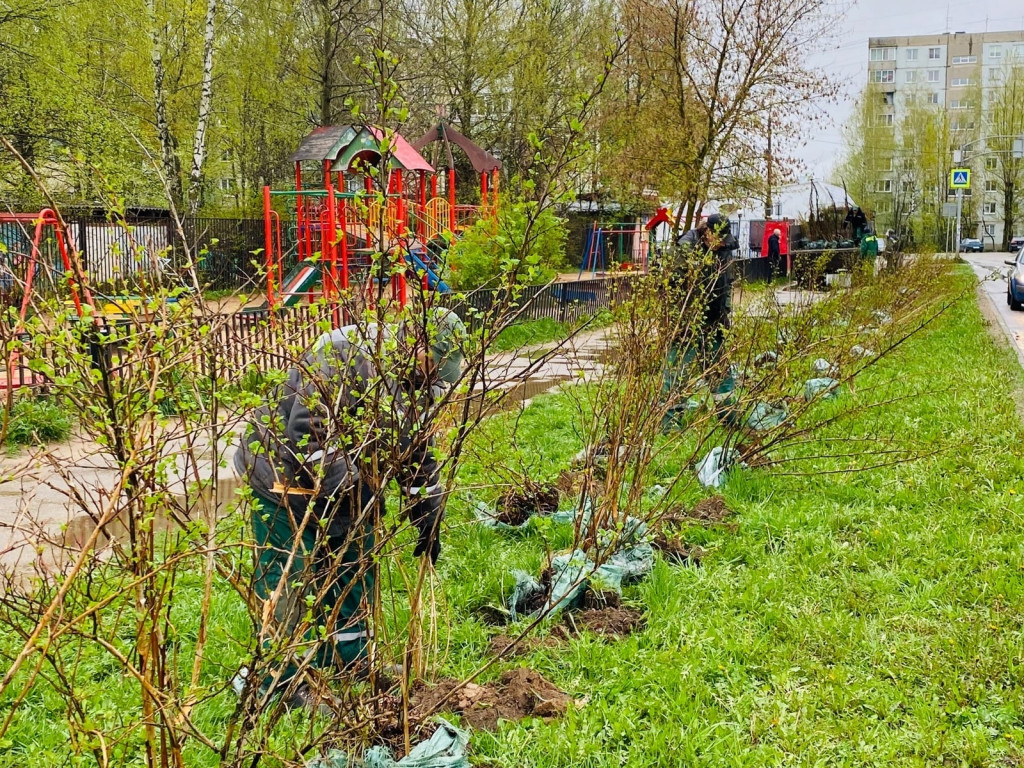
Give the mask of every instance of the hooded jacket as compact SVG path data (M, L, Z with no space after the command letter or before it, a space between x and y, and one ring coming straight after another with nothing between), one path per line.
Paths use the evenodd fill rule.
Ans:
M255 494L282 506L288 506L299 520L313 504L313 517L325 524L329 535L343 535L351 523L349 504L338 503L361 482L371 482L376 492L388 477L394 477L406 496L439 498L442 492L432 438L418 429L423 407L403 389L400 375L380 372L372 352L380 329L371 324L364 339L356 326L342 327L320 337L298 366L290 369L285 380L275 391L268 405L256 410L234 459L235 470L248 480ZM392 462L392 466L371 466L370 460Z
M676 270L678 280L687 274L688 262L693 259L704 259L703 274L708 283L707 305L705 313L705 326L707 330L712 330L729 327L732 301L732 271L730 267L734 248L731 240L725 240L720 248L713 251L707 248L703 241L699 230L693 229L678 237L679 258L683 261Z

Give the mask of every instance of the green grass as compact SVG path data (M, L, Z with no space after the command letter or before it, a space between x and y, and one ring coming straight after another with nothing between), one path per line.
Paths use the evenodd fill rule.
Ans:
M542 319L526 321L512 325L502 331L494 340L489 347L490 352L497 353L515 350L528 346L543 344L563 339L577 327L570 323L563 323L547 318ZM608 325L611 321L611 315L606 311L602 311L588 324L588 328L598 328Z
M866 375L865 386L898 385L899 391L926 393L863 416L849 427L851 433L881 431L930 446L940 453L917 462L857 473L784 478L756 472L737 477L724 491L738 526L691 533L711 554L700 569L658 564L654 575L630 596L647 611L648 628L628 640L608 644L586 637L554 650L537 651L526 661L588 704L557 723L506 724L497 735L477 734L473 741L482 760L507 766L798 765L1017 765L1024 757L1024 542L1022 430L1012 397L1024 378L1013 357L991 343L975 305L966 300L897 356ZM504 540L490 532L470 529L449 537L442 572L463 624L450 666L461 673L480 661L486 629L469 619L482 591L496 598L509 567L539 565L539 540ZM578 446L563 439L573 433L565 398L540 398L522 420L521 442L536 476L552 476ZM848 459L818 459L815 470L846 469ZM464 573L475 574L456 591L451 585ZM487 471L467 466L467 478Z
M880 432L927 446L935 453L914 462L854 473L820 474L851 467L850 459L815 458L807 476L782 477L761 471L738 474L724 490L735 525L688 531L692 540L710 551L701 568L659 564L650 579L626 592L628 600L646 610L647 629L625 640L607 643L589 635L499 666L526 663L586 703L558 721L507 723L495 734L473 734L474 761L496 766L619 768L623 766L1012 766L1024 763L1024 465L1020 450L1024 433L1014 402L1024 378L1012 355L992 342L970 297L864 377L863 387L921 394L857 417L846 429L852 435ZM483 662L490 632L476 617L476 608L501 600L513 568L538 569L545 555L543 533L511 538L470 523L464 498L452 504L439 568L449 645L440 674L464 674ZM459 475L464 486L494 483L495 454L519 457L534 479L553 479L581 446L569 396L560 394L538 397L521 417L515 447L509 439L511 417L490 420ZM1 765L68 765L63 703L42 685L30 694L0 749ZM241 662L247 624L237 596L218 591L205 684L224 684ZM115 722L134 709L134 694L106 657L95 655L84 660L95 682L89 696L98 722ZM186 578L175 587L183 599L178 618L183 665L190 666L200 582ZM196 719L215 732L231 708L229 692L199 707ZM190 745L188 765L214 765L214 755ZM555 533L549 547L565 546L565 537Z
M13 401L6 432L6 442L8 447L45 443L66 440L72 430L73 418L64 407L44 397L20 396Z

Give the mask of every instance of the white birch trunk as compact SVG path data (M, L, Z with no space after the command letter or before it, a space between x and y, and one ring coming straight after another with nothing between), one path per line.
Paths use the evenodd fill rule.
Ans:
M204 178L204 171L206 156L206 139L211 111L215 32L215 21L217 0L208 0L205 23L204 40L204 51L200 98L197 122L193 143L189 185L188 206L190 215L195 216L198 211Z

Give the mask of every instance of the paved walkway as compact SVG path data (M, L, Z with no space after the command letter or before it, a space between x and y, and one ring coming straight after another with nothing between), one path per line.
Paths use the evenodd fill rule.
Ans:
M76 494L85 499L88 510L99 511L108 492L116 486L121 476L110 459L96 444L79 436L67 442L0 458L0 568L24 569L36 564L46 568L58 568L64 544L73 551L87 540L95 527L81 505L70 500ZM610 328L583 332L563 345L539 345L496 356L489 362L478 390L503 390L506 398L495 408L504 410L570 380L591 377L600 371L608 352ZM186 498L186 482L210 481L214 467L210 439L201 436L190 442L179 437L169 440L164 454L175 459L176 469L171 489L183 506ZM217 482L208 507L191 511L195 517L228 504L239 484L230 466L238 430L227 429L218 451L229 466L217 470ZM61 478L55 468L61 467L70 480ZM114 526L113 536L124 534Z

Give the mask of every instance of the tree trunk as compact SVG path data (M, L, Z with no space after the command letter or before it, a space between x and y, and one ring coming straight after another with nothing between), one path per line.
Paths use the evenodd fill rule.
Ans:
M1011 179L1004 183L1003 232L1001 251L1009 251L1010 241L1013 237L1015 194L1014 181Z
M175 150L175 142L168 123L166 96L164 84L166 75L162 53L163 42L167 34L166 28L159 25L157 18L155 0L149 0L147 5L152 31L152 46L151 57L154 73L154 99L158 140L160 144L163 172L168 194L174 204L180 204L182 200L182 186L178 162Z
M324 12L322 50L322 64L320 76L320 126L331 125L333 120L333 96L334 86L332 70L332 56L334 48L333 41L334 32L332 20L331 9L328 3L324 2L323 7Z
M191 216L197 215L201 200L206 156L206 139L211 109L214 50L214 25L218 0L208 0L204 36L204 52L200 99L196 129L194 135L188 199L188 209Z

